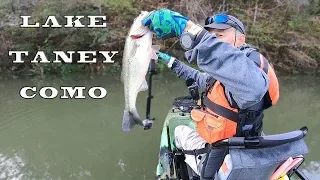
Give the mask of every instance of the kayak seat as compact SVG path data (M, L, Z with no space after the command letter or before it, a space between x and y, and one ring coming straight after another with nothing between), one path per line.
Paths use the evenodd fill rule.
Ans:
M187 166L189 179L192 180L200 180L200 178L193 170L188 164Z
M224 161L218 172L217 172L215 176L215 180L269 180L277 169L290 158L296 159L299 158L301 159L308 152L308 148L303 138L304 138L306 134L306 128L302 128L299 130L281 134L271 135L267 135L259 137L258 136L258 140L251 140L244 141L244 146L241 146L241 144L234 146L229 146L228 154L225 156Z
M234 137L230 138L224 143L220 142L212 145L208 153L204 156L201 164L203 163L202 168L200 164L201 171L199 179L204 180L270 180L271 177L276 177L275 172L285 163L292 169L297 167L301 163L297 163L291 168L289 164L293 161L299 159L304 159L302 156L309 152L307 146L303 138L305 137L306 133L305 129L302 129L285 133L273 135L264 135L248 140L243 137ZM217 160L217 149L222 149L223 146L227 148L227 153L224 154L221 150L221 155L223 162L217 173L210 170L213 169L211 165L215 163L210 162L211 157ZM190 179L193 178L195 173L194 172L189 175ZM189 166L188 171L193 171ZM277 178L273 180L279 179Z

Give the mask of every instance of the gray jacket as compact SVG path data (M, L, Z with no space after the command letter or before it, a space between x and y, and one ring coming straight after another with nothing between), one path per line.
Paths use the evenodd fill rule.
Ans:
M237 48L225 42L218 40L215 34L212 34L205 30L204 29L196 39L193 49L185 52L185 57L189 62L196 61L200 69L205 72L201 72L188 66L181 61L177 61L177 65L172 70L180 77L186 80L189 78L193 78L201 89L206 89L206 80L211 77L221 82L225 87L225 93L229 103L233 105L229 92L231 93L234 100L237 104L239 108L247 108L255 104L261 100L268 89L269 85L269 80L265 72L256 66L256 64L245 55L255 49L253 49L247 44L239 48Z

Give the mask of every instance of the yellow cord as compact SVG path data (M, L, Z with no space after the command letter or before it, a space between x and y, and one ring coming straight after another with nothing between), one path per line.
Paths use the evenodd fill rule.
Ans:
M288 176L286 175L284 176L279 178L278 180L290 180Z

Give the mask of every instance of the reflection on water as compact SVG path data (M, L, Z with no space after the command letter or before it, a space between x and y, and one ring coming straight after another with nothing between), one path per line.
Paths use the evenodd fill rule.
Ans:
M78 173L75 173L75 172L70 175L69 177L71 178L82 179L87 179L85 178L91 176L91 173L87 170L82 170Z
M313 161L311 160L308 164L307 162L302 171L302 172L307 175L309 179L313 179L316 180L320 179L320 165L319 161Z
M25 164L19 156L15 153L10 157L7 157L1 154L0 155L0 179L6 179L10 180L21 179L23 175L22 170L22 169L25 165Z
M154 179L158 157L160 134L164 119L175 97L186 95L188 91L183 81L170 74L163 75L159 74L154 78L151 116L156 117L154 128L147 131L137 128L130 132L122 132L121 127L124 105L123 86L117 76L87 78L81 77L75 79L48 79L44 80L38 79L25 80L21 79L0 82L0 145L0 180L5 179L32 179L39 180L46 179L58 180L71 179L128 180ZM306 142L309 148L309 152L306 156L306 161L302 167L302 171L311 179L320 179L320 156L317 151L320 147L319 143L320 129L320 81L318 77L294 78L281 77L280 82L281 91L279 103L275 107L268 110L265 115L265 126L264 130L267 134L287 132L298 129L303 126L308 126L309 132L306 138ZM60 86L102 86L109 92L103 100L92 99L62 100L58 98L50 100L37 97L30 100L22 99L19 95L19 90L24 86L55 86L58 90ZM145 117L146 100L147 92L142 92L137 99L137 107L141 117Z
M308 178L316 180L320 178L320 169L318 168L320 161L320 156L317 151L319 149L320 135L320 96L319 94L320 90L320 77L279 77L280 85L280 98L278 104L274 108L267 110L265 120L265 128L268 133L273 133L286 132L298 129L304 126L308 127L309 131L305 139L309 149L309 153L305 156L306 160L304 164L301 167L302 172L305 173Z
M124 166L125 168L125 165L122 159L120 159L118 163L118 165L121 169L122 174L125 170Z
M0 179L3 180L10 180L31 179L55 179L59 180L62 179L58 176L57 178L52 178L56 176L50 174L48 171L50 169L50 165L48 163L44 163L42 168L38 171L36 167L34 170L30 170L30 169L25 167L26 165L28 166L32 166L32 164L27 164L22 160L23 159L16 154L18 153L14 153L11 157L7 157L1 154L0 155ZM79 170L70 174L68 178L75 179L86 179L91 176L91 175L90 171L86 170L79 166Z

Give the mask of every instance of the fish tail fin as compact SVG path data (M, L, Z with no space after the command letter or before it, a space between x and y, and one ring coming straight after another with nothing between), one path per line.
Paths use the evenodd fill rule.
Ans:
M122 124L122 130L125 131L129 131L134 128L134 126L138 124L139 125L143 126L143 124L137 111L136 110L134 111L130 111L124 110L124 112Z

